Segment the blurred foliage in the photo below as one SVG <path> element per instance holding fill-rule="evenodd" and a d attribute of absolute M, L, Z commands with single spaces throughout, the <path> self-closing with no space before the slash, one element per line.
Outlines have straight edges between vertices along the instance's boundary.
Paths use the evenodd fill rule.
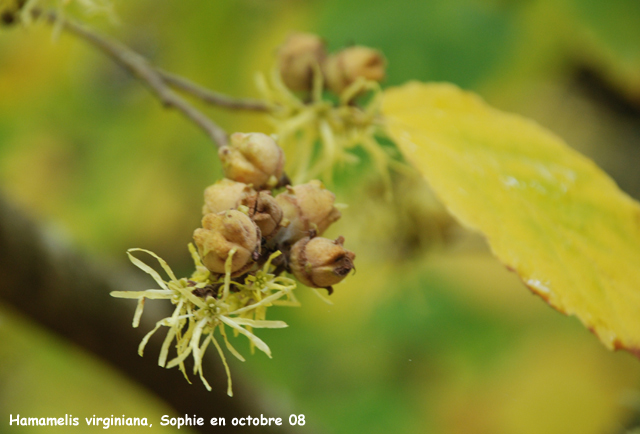
<path fill-rule="evenodd" d="M 261 334 L 273 350 L 274 360 L 257 355 L 231 369 L 262 385 L 264 396 L 294 413 L 305 413 L 310 430 L 334 432 L 530 433 L 622 433 L 638 424 L 640 412 L 633 404 L 640 381 L 639 361 L 626 354 L 608 352 L 573 319 L 562 317 L 527 292 L 517 278 L 489 257 L 482 242 L 464 237 L 447 250 L 420 225 L 420 210 L 431 205 L 411 204 L 413 228 L 399 222 L 408 215 L 404 204 L 399 216 L 373 196 L 377 186 L 357 169 L 340 178 L 338 201 L 350 203 L 330 235 L 345 234 L 347 247 L 357 252 L 357 274 L 336 289 L 331 307 L 301 289 L 302 308 L 278 313 L 291 327 Z M 399 84 L 409 79 L 445 80 L 480 92 L 490 103 L 537 119 L 599 162 L 631 195 L 640 196 L 639 148 L 640 12 L 636 0 L 446 0 L 389 2 L 382 0 L 226 0 L 211 2 L 138 2 L 115 2 L 120 26 L 98 15 L 88 22 L 132 47 L 156 64 L 212 88 L 239 96 L 258 96 L 253 81 L 255 71 L 269 71 L 276 46 L 293 30 L 317 31 L 333 48 L 355 43 L 382 48 L 389 60 L 388 84 Z M 177 268 L 190 266 L 185 246 L 199 223 L 203 189 L 221 176 L 215 150 L 205 136 L 177 114 L 163 110 L 140 84 L 81 42 L 64 35 L 56 39 L 48 26 L 37 26 L 27 30 L 0 28 L 0 189 L 47 226 L 73 239 L 80 248 L 108 261 L 126 263 L 125 248 L 141 247 L 153 250 Z M 133 386 L 115 382 L 85 357 L 64 358 L 69 349 L 44 332 L 32 330 L 41 340 L 20 332 L 0 341 L 0 399 L 22 403 L 20 412 L 74 412 L 84 416 L 122 413 L 122 405 L 66 384 L 82 372 L 91 391 L 116 386 L 122 395 L 130 393 Z M 259 115 L 207 110 L 228 131 L 266 130 L 267 124 Z M 18 330 L 24 322 L 5 310 L 0 312 L 4 330 Z M 587 71 L 598 80 L 584 81 L 581 71 Z M 127 415 L 135 404 L 125 401 Z M 145 397 L 145 406 L 157 405 Z"/>

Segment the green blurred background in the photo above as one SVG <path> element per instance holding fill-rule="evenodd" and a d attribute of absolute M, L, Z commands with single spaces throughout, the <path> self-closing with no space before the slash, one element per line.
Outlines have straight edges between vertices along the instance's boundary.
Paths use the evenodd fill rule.
<path fill-rule="evenodd" d="M 232 362 L 232 374 L 254 384 L 262 396 L 295 414 L 306 414 L 307 426 L 299 432 L 495 434 L 626 433 L 640 425 L 640 361 L 626 353 L 609 353 L 578 321 L 553 311 L 491 257 L 481 240 L 458 235 L 450 247 L 438 242 L 421 201 L 428 196 L 423 185 L 411 189 L 397 210 L 361 193 L 373 189 L 365 177 L 348 176 L 336 188 L 339 201 L 350 205 L 329 235 L 346 235 L 348 247 L 357 252 L 358 273 L 336 288 L 332 307 L 300 288 L 301 308 L 272 310 L 291 327 L 258 334 L 272 347 L 273 360 L 258 354 L 243 364 Z M 355 43 L 381 48 L 389 61 L 387 85 L 397 85 L 411 79 L 449 81 L 478 92 L 494 106 L 533 118 L 594 159 L 631 195 L 640 198 L 640 3 L 636 0 L 407 0 L 392 2 L 381 0 L 227 0 L 178 2 L 142 0 L 115 3 L 119 25 L 99 16 L 82 18 L 148 57 L 156 65 L 233 96 L 257 96 L 253 75 L 271 70 L 276 47 L 292 30 L 319 32 L 333 49 Z M 222 176 L 214 147 L 200 131 L 174 112 L 165 111 L 143 86 L 83 42 L 66 35 L 55 37 L 50 27 L 40 25 L 30 28 L 0 28 L 0 191 L 50 230 L 101 262 L 129 267 L 124 252 L 131 246 L 154 251 L 185 274 L 191 265 L 186 246 L 199 223 L 203 189 Z M 8 429 L 8 414 L 100 416 L 142 414 L 154 419 L 171 411 L 163 403 L 86 353 L 0 304 L 0 433 Z M 227 131 L 269 131 L 269 124 L 259 115 L 206 109 Z M 38 432 L 44 428 L 21 428 L 21 432 Z M 112 301 L 105 293 L 105 309 Z"/>

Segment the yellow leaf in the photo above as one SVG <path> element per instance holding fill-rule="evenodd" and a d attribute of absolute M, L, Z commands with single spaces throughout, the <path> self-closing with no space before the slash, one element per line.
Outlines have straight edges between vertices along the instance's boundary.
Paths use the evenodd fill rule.
<path fill-rule="evenodd" d="M 624 348 L 640 356 L 640 205 L 617 187 L 614 181 L 588 159 L 570 148 L 558 137 L 529 120 L 493 109 L 477 96 L 449 84 L 425 84 L 413 82 L 385 92 L 383 109 L 389 135 L 423 174 L 452 214 L 465 225 L 484 234 L 496 256 L 509 268 L 517 272 L 527 286 L 559 311 L 576 316 L 611 349 Z"/>

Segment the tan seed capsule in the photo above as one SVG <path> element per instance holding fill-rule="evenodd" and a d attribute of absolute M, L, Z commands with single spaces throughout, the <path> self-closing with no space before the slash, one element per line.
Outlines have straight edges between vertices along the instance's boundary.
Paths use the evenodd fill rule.
<path fill-rule="evenodd" d="M 259 228 L 263 237 L 268 240 L 276 235 L 282 224 L 283 218 L 283 212 L 278 204 L 269 191 L 260 191 L 249 196 L 241 203 L 249 208 L 249 215 Z"/>
<path fill-rule="evenodd" d="M 325 45 L 324 41 L 316 35 L 303 33 L 295 33 L 290 35 L 278 51 L 278 67 L 284 84 L 290 89 L 296 91 L 309 91 L 312 87 L 315 69 L 320 67 L 326 56 Z"/>
<path fill-rule="evenodd" d="M 317 235 L 321 235 L 331 224 L 340 218 L 341 212 L 334 206 L 335 196 L 332 192 L 326 189 L 320 181 L 314 180 L 308 183 L 291 187 L 287 187 L 287 191 L 279 194 L 276 199 L 282 210 L 284 216 L 290 223 L 286 230 L 282 230 L 278 236 L 279 241 L 291 244 L 308 235 L 310 231 L 315 231 Z"/>
<path fill-rule="evenodd" d="M 253 263 L 254 252 L 259 250 L 261 237 L 256 224 L 245 214 L 236 210 L 229 210 L 215 214 L 211 213 L 204 216 L 202 220 L 202 228 L 196 229 L 194 233 L 194 240 L 203 263 L 211 272 L 219 274 L 225 273 L 225 264 L 231 250 L 237 248 L 232 258 L 231 271 L 233 276 L 241 275 L 249 269 Z"/>
<path fill-rule="evenodd" d="M 247 185 L 243 183 L 230 180 L 225 178 L 206 188 L 204 192 L 204 199 L 203 214 L 216 213 L 231 209 L 235 209 L 240 205 L 250 196 L 256 192 Z"/>
<path fill-rule="evenodd" d="M 380 82 L 384 79 L 386 72 L 386 61 L 383 55 L 378 51 L 371 48 L 360 46 L 354 46 L 342 50 L 326 59 L 323 70 L 327 82 L 327 86 L 335 93 L 340 94 L 360 77 L 362 77 L 368 80 Z"/>
<path fill-rule="evenodd" d="M 326 238 L 318 237 L 313 238 L 305 237 L 295 243 L 291 250 L 289 266 L 295 277 L 302 283 L 310 287 L 323 288 L 328 288 L 330 293 L 332 292 L 331 286 L 336 284 L 343 280 L 354 267 L 355 254 L 343 247 L 344 238 L 340 237 L 334 241 Z"/>
<path fill-rule="evenodd" d="M 277 184 L 283 173 L 285 160 L 283 151 L 277 144 L 273 138 L 261 133 L 233 133 L 230 138 L 230 145 L 222 147 L 219 151 L 219 156 L 221 160 L 225 177 L 235 181 L 253 185 L 255 189 L 272 188 Z"/>
<path fill-rule="evenodd" d="M 244 183 L 235 182 L 228 179 L 223 179 L 211 186 L 207 187 L 204 194 L 205 202 L 203 209 L 203 214 L 216 213 L 232 209 L 237 209 L 241 206 L 245 206 L 247 215 L 254 221 L 260 230 L 262 236 L 267 240 L 273 237 L 281 226 L 283 218 L 283 213 L 280 207 L 271 194 L 271 192 L 265 190 L 257 192 Z"/>

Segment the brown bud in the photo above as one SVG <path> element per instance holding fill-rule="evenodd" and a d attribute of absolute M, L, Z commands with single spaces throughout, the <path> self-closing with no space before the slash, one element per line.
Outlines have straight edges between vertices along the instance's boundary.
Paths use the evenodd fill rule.
<path fill-rule="evenodd" d="M 256 192 L 245 184 L 240 182 L 236 182 L 225 178 L 206 188 L 204 192 L 204 199 L 203 214 L 216 213 L 231 209 L 236 209 L 239 205 L 243 204 L 247 197 Z"/>
<path fill-rule="evenodd" d="M 219 156 L 221 160 L 225 177 L 235 181 L 253 185 L 254 188 L 259 189 L 274 187 L 278 182 L 283 173 L 285 159 L 283 151 L 271 137 L 261 133 L 233 133 L 230 138 L 230 145 L 222 147 L 219 151 Z"/>
<path fill-rule="evenodd" d="M 313 78 L 315 70 L 320 67 L 326 56 L 325 45 L 324 41 L 318 35 L 302 33 L 295 33 L 290 35 L 278 51 L 278 65 L 283 82 L 290 89 L 296 91 L 308 91 L 312 88 L 313 82 Z"/>
<path fill-rule="evenodd" d="M 325 61 L 323 70 L 328 88 L 337 94 L 341 93 L 352 84 L 360 77 L 370 80 L 379 82 L 384 79 L 386 70 L 386 61 L 383 55 L 378 51 L 371 48 L 360 46 L 354 46 L 342 50 L 331 56 Z"/>
<path fill-rule="evenodd" d="M 323 288 L 329 288 L 343 280 L 354 267 L 355 254 L 343 247 L 344 238 L 340 237 L 334 241 L 326 238 L 318 237 L 313 238 L 305 237 L 294 244 L 291 251 L 289 264 L 291 271 L 300 282 L 310 287 Z"/>
<path fill-rule="evenodd" d="M 254 192 L 252 195 L 243 200 L 242 204 L 248 207 L 249 211 L 249 215 L 259 228 L 263 237 L 268 240 L 273 237 L 277 233 L 281 226 L 283 218 L 283 212 L 278 204 L 269 191 L 261 191 L 258 193 Z"/>
<path fill-rule="evenodd" d="M 203 263 L 211 272 L 220 274 L 225 273 L 225 264 L 231 250 L 235 247 L 236 251 L 232 257 L 231 272 L 233 276 L 241 275 L 249 269 L 253 263 L 254 254 L 260 247 L 260 235 L 259 230 L 253 221 L 245 214 L 236 210 L 229 210 L 215 214 L 211 213 L 204 216 L 202 220 L 203 228 L 196 229 L 194 233 L 194 240 Z"/>
<path fill-rule="evenodd" d="M 288 190 L 275 197 L 283 212 L 284 218 L 290 221 L 289 225 L 278 237 L 280 242 L 287 242 L 291 244 L 308 235 L 310 231 L 315 231 L 317 235 L 321 235 L 331 224 L 340 218 L 341 214 L 339 210 L 334 207 L 335 195 L 324 187 L 320 181 L 314 180 L 308 183 L 286 188 Z"/>

